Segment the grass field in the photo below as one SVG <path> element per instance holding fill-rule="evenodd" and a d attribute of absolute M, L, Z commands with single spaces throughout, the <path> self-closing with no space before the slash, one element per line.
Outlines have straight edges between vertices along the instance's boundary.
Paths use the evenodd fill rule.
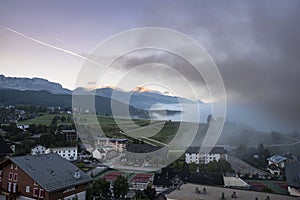
<path fill-rule="evenodd" d="M 37 124 L 46 125 L 50 125 L 52 121 L 52 120 L 55 116 L 59 116 L 60 117 L 65 116 L 66 118 L 70 117 L 70 118 L 69 122 L 67 119 L 65 122 L 63 122 L 60 120 L 59 119 L 58 124 L 69 124 L 73 123 L 72 116 L 71 114 L 44 114 L 44 115 L 31 119 L 23 121 L 22 123 L 32 125 L 30 124 L 34 124 L 39 125 Z"/>
<path fill-rule="evenodd" d="M 178 122 L 152 121 L 150 125 L 150 120 L 136 119 L 132 120 L 128 119 L 115 119 L 111 117 L 103 116 L 97 116 L 97 120 L 96 122 L 94 116 L 84 115 L 85 116 L 74 116 L 78 124 L 85 126 L 92 131 L 99 131 L 97 128 L 99 124 L 108 137 L 123 137 L 127 135 L 132 138 L 141 138 L 147 141 L 157 145 L 163 145 L 160 143 L 169 143 L 172 139 L 178 128 L 179 124 Z M 73 115 L 69 114 L 44 114 L 44 115 L 28 120 L 21 122 L 27 124 L 35 124 L 50 125 L 54 117 L 57 116 L 61 117 L 64 116 L 68 119 L 71 119 L 64 122 L 58 120 L 58 124 L 73 124 Z M 123 134 L 119 131 L 125 132 L 127 134 Z M 148 141 L 147 138 L 151 138 Z"/>

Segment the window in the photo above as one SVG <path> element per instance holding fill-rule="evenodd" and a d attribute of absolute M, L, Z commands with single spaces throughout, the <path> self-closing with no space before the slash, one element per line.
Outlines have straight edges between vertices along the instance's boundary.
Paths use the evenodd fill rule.
<path fill-rule="evenodd" d="M 45 191 L 42 189 L 40 189 L 39 196 L 40 198 L 44 198 L 45 196 Z"/>
<path fill-rule="evenodd" d="M 11 171 L 9 174 L 8 180 L 12 180 L 13 176 L 13 173 Z"/>
<path fill-rule="evenodd" d="M 12 183 L 10 182 L 8 182 L 8 192 L 11 192 L 11 187 Z"/>
<path fill-rule="evenodd" d="M 18 181 L 18 174 L 15 173 L 14 176 L 14 181 Z"/>
<path fill-rule="evenodd" d="M 38 186 L 39 185 L 35 182 L 34 181 L 34 186 Z"/>
<path fill-rule="evenodd" d="M 0 171 L 0 179 L 3 178 L 3 171 Z"/>
<path fill-rule="evenodd" d="M 13 163 L 11 163 L 11 165 L 10 169 L 13 169 Z"/>
<path fill-rule="evenodd" d="M 18 168 L 17 164 L 15 167 L 15 170 L 19 169 Z"/>
<path fill-rule="evenodd" d="M 30 193 L 30 186 L 26 186 L 26 193 Z"/>
<path fill-rule="evenodd" d="M 16 193 L 17 191 L 17 183 L 13 183 L 13 193 Z"/>
<path fill-rule="evenodd" d="M 38 195 L 38 188 L 34 188 L 33 191 L 33 196 L 37 197 Z"/>

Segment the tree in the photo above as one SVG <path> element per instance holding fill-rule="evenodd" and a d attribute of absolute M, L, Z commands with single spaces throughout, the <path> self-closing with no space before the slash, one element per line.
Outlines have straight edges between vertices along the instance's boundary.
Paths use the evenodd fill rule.
<path fill-rule="evenodd" d="M 54 134 L 50 133 L 44 133 L 46 134 L 42 134 L 40 138 L 40 141 L 41 145 L 48 147 L 49 147 L 49 146 L 54 144 L 56 140 Z"/>
<path fill-rule="evenodd" d="M 173 163 L 173 167 L 175 171 L 182 171 L 184 166 L 184 162 L 182 161 L 176 161 Z"/>
<path fill-rule="evenodd" d="M 110 183 L 103 178 L 99 178 L 101 179 L 96 180 L 93 185 L 93 188 L 94 194 L 99 194 L 101 196 L 105 196 L 109 194 L 110 192 Z"/>
<path fill-rule="evenodd" d="M 155 199 L 156 193 L 155 189 L 153 188 L 149 185 L 148 185 L 146 189 L 144 191 L 145 195 L 151 200 Z"/>
<path fill-rule="evenodd" d="M 61 118 L 60 118 L 62 122 L 65 122 L 66 121 L 66 117 L 65 116 L 61 116 Z"/>
<path fill-rule="evenodd" d="M 113 189 L 114 195 L 116 198 L 120 198 L 123 199 L 127 193 L 129 189 L 129 185 L 127 179 L 121 175 L 120 177 L 119 175 L 113 183 Z"/>
<path fill-rule="evenodd" d="M 193 162 L 194 163 L 189 164 L 189 168 L 191 172 L 196 172 L 197 170 L 197 164 Z"/>

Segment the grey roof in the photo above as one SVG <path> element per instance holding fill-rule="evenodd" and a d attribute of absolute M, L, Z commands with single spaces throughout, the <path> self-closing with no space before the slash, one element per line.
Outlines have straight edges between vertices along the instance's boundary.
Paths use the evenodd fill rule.
<path fill-rule="evenodd" d="M 72 133 L 77 131 L 73 129 L 69 130 L 63 130 L 60 132 L 65 133 Z"/>
<path fill-rule="evenodd" d="M 286 162 L 285 169 L 287 183 L 288 185 L 293 187 L 300 188 L 300 162 L 288 162 L 287 164 Z"/>
<path fill-rule="evenodd" d="M 94 139 L 98 140 L 102 140 L 115 141 L 120 141 L 121 142 L 128 141 L 128 139 L 126 138 L 108 138 L 98 137 Z"/>
<path fill-rule="evenodd" d="M 267 159 L 267 160 L 277 164 L 282 162 L 286 160 L 287 160 L 287 158 L 279 155 L 274 155 L 270 157 Z"/>
<path fill-rule="evenodd" d="M 186 151 L 186 153 L 191 153 L 189 154 L 198 153 L 200 152 L 200 147 L 189 147 Z"/>
<path fill-rule="evenodd" d="M 201 152 L 202 153 L 217 154 L 225 154 L 228 152 L 223 148 L 225 147 L 212 147 L 214 148 L 208 147 L 189 147 L 186 151 L 186 153 L 197 153 Z"/>
<path fill-rule="evenodd" d="M 159 146 L 155 146 L 145 143 L 141 144 L 128 144 L 127 149 L 126 147 L 127 152 L 140 153 L 148 153 L 156 151 L 164 147 Z"/>
<path fill-rule="evenodd" d="M 29 155 L 31 156 L 23 156 L 8 158 L 13 162 L 43 188 L 48 192 L 51 192 L 86 183 L 93 181 L 90 177 L 74 165 L 68 161 L 57 154 L 50 153 L 52 154 L 39 155 L 37 156 Z M 75 179 L 74 174 L 77 170 L 80 174 L 80 178 Z"/>

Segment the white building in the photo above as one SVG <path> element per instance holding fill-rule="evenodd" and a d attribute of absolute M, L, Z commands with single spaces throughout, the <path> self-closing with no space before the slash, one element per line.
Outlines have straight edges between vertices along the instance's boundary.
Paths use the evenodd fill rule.
<path fill-rule="evenodd" d="M 55 148 L 50 148 L 46 150 L 46 153 L 56 153 L 62 157 L 70 161 L 77 160 L 78 156 L 78 148 L 76 147 L 57 147 Z"/>
<path fill-rule="evenodd" d="M 292 160 L 286 157 L 275 154 L 276 155 L 270 156 L 272 157 L 267 158 L 268 163 L 268 167 L 267 168 L 269 172 L 273 175 L 277 176 L 282 175 L 284 174 L 284 170 L 286 163 L 290 162 Z"/>
<path fill-rule="evenodd" d="M 45 154 L 46 149 L 47 148 L 41 145 L 38 145 L 34 146 L 31 150 L 31 155 L 38 155 Z"/>
<path fill-rule="evenodd" d="M 227 151 L 222 147 L 205 148 L 197 147 L 189 147 L 186 151 L 185 156 L 186 164 L 195 163 L 197 164 L 202 163 L 206 164 L 213 161 L 218 161 L 222 159 L 227 160 Z"/>
<path fill-rule="evenodd" d="M 107 152 L 103 149 L 101 148 L 97 149 L 99 148 L 95 149 L 92 153 L 94 159 L 95 158 L 101 160 L 105 160 L 107 155 Z"/>
<path fill-rule="evenodd" d="M 27 131 L 25 130 L 29 128 L 29 125 L 25 124 L 17 124 L 17 128 L 22 130 L 25 131 Z"/>
<path fill-rule="evenodd" d="M 124 138 L 105 138 L 97 137 L 99 138 L 95 138 L 95 144 L 94 142 L 95 148 L 110 147 L 111 147 L 115 150 L 119 152 L 124 152 L 126 149 L 128 143 L 128 139 Z"/>
<path fill-rule="evenodd" d="M 268 160 L 268 164 L 269 166 L 274 165 L 278 167 L 283 168 L 285 167 L 285 163 L 288 162 L 288 158 L 286 157 L 284 157 L 276 154 L 272 156 L 267 159 Z"/>

